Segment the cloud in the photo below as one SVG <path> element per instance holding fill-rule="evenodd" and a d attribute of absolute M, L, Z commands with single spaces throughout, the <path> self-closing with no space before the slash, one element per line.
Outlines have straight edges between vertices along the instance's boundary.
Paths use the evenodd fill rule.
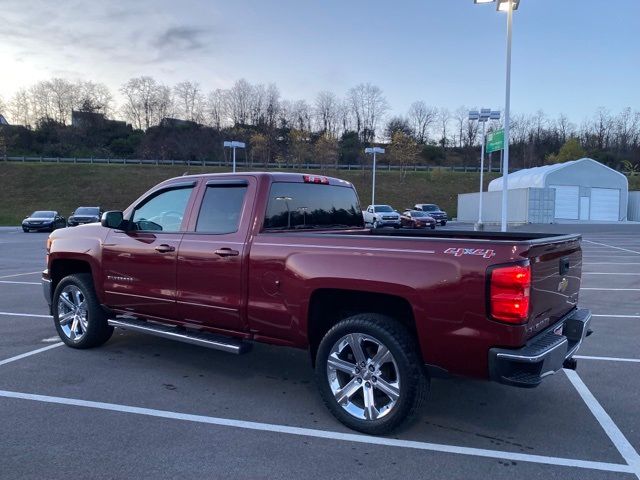
<path fill-rule="evenodd" d="M 203 29 L 198 27 L 179 26 L 168 28 L 154 39 L 153 44 L 156 48 L 166 51 L 178 51 L 180 52 L 205 50 L 207 47 L 204 39 L 208 36 L 208 32 Z"/>

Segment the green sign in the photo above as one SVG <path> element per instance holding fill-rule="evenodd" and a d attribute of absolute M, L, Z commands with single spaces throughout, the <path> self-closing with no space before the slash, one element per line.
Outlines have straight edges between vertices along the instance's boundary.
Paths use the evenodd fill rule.
<path fill-rule="evenodd" d="M 503 150 L 504 146 L 504 129 L 499 130 L 495 131 L 488 134 L 487 137 L 486 152 L 490 153 L 498 151 Z"/>

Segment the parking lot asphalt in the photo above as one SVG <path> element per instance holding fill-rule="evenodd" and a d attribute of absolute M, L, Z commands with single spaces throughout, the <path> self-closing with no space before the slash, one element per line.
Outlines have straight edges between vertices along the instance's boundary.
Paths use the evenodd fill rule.
<path fill-rule="evenodd" d="M 298 350 L 257 345 L 249 355 L 238 356 L 118 330 L 107 344 L 98 349 L 79 351 L 60 346 L 40 289 L 39 273 L 44 267 L 45 234 L 25 234 L 17 229 L 0 228 L 0 431 L 3 439 L 0 451 L 0 478 L 350 478 L 357 477 L 455 479 L 478 478 L 513 479 L 545 478 L 584 479 L 640 478 L 640 409 L 640 227 L 595 229 L 567 225 L 531 227 L 542 231 L 583 230 L 584 268 L 580 304 L 592 310 L 594 333 L 579 351 L 578 372 L 559 372 L 534 390 L 521 390 L 487 382 L 456 379 L 432 381 L 430 397 L 415 421 L 387 437 L 370 437 L 354 433 L 337 422 L 323 406 L 313 382 L 308 354 Z"/>

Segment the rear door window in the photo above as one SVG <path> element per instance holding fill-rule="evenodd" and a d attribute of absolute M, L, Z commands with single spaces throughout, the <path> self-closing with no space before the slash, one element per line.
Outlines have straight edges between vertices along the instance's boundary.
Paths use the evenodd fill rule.
<path fill-rule="evenodd" d="M 198 217 L 196 227 L 196 232 L 216 234 L 227 234 L 236 232 L 238 230 L 240 218 L 245 199 L 246 193 L 248 188 L 246 183 L 236 183 L 227 185 L 223 184 L 217 185 L 208 185 L 206 189 Z"/>

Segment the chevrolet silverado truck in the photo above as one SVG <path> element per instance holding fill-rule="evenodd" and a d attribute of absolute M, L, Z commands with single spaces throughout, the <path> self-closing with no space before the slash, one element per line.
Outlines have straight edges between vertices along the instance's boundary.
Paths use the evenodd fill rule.
<path fill-rule="evenodd" d="M 335 417 L 349 427 L 370 434 L 383 434 L 395 428 L 417 409 L 426 392 L 430 378 L 454 375 L 489 380 L 520 387 L 534 387 L 559 369 L 577 367 L 573 356 L 589 332 L 591 312 L 577 307 L 581 278 L 581 238 L 577 235 L 366 229 L 355 188 L 347 181 L 321 176 L 286 173 L 246 173 L 185 176 L 164 181 L 140 197 L 127 210 L 106 212 L 100 222 L 52 232 L 47 243 L 47 267 L 41 279 L 57 332 L 66 345 L 80 350 L 105 344 L 116 327 L 240 354 L 254 342 L 308 349 L 322 399 Z"/>

